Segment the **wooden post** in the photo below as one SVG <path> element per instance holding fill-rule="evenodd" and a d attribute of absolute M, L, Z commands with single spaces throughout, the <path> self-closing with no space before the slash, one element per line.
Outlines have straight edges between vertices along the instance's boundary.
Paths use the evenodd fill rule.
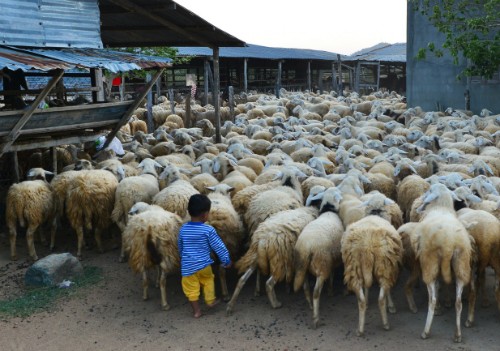
<path fill-rule="evenodd" d="M 186 111 L 185 115 L 185 119 L 184 123 L 186 128 L 191 128 L 191 94 L 189 94 L 186 96 L 185 105 L 185 111 Z"/>
<path fill-rule="evenodd" d="M 280 91 L 282 83 L 282 60 L 278 61 L 278 67 L 276 85 L 276 96 L 279 100 L 280 96 Z"/>
<path fill-rule="evenodd" d="M 214 88 L 213 90 L 215 114 L 216 144 L 221 142 L 220 126 L 221 128 L 221 120 L 219 104 L 220 79 L 219 62 L 219 47 L 214 47 L 213 50 L 214 78 Z"/>
<path fill-rule="evenodd" d="M 335 63 L 333 60 L 332 65 L 332 90 L 335 91 L 337 90 L 337 80 L 335 67 Z"/>
<path fill-rule="evenodd" d="M 156 98 L 154 102 L 154 104 L 158 104 L 158 100 L 161 95 L 161 75 L 160 77 L 156 83 Z"/>
<path fill-rule="evenodd" d="M 164 71 L 164 67 L 156 72 L 154 76 L 150 82 L 146 85 L 144 89 L 134 102 L 129 108 L 118 123 L 114 128 L 108 135 L 102 149 L 103 151 L 113 139 L 118 131 L 119 131 L 121 127 L 127 123 L 131 115 L 133 114 L 152 87 L 156 81 L 161 75 Z"/>
<path fill-rule="evenodd" d="M 308 61 L 307 64 L 307 82 L 308 90 L 311 92 L 312 85 L 311 80 L 311 61 Z"/>
<path fill-rule="evenodd" d="M 244 92 L 247 93 L 248 89 L 248 58 L 244 58 Z"/>
<path fill-rule="evenodd" d="M 380 62 L 379 60 L 377 67 L 377 91 L 379 90 L 380 86 L 380 71 L 381 67 Z"/>
<path fill-rule="evenodd" d="M 51 147 L 52 164 L 52 170 L 55 176 L 56 175 L 57 175 L 58 170 L 57 167 L 58 163 L 57 158 L 57 147 L 53 146 L 55 147 Z"/>
<path fill-rule="evenodd" d="M 55 74 L 35 100 L 25 112 L 9 133 L 5 138 L 6 142 L 1 146 L 0 151 L 0 157 L 8 150 L 17 139 L 20 134 L 20 131 L 24 126 L 30 119 L 34 112 L 49 93 L 56 85 L 59 80 L 63 77 L 64 70 L 58 69 Z"/>
<path fill-rule="evenodd" d="M 231 120 L 234 121 L 234 88 L 233 86 L 229 86 L 228 89 L 228 101 L 230 112 Z"/>
<path fill-rule="evenodd" d="M 323 92 L 323 79 L 322 81 L 323 70 L 319 69 L 321 70 L 318 70 L 318 86 L 320 94 L 324 93 Z"/>
<path fill-rule="evenodd" d="M 91 87 L 93 88 L 97 87 L 96 78 L 96 69 L 92 68 L 91 67 L 90 71 Z M 92 103 L 97 103 L 98 99 L 97 91 L 93 90 L 92 91 Z"/>
<path fill-rule="evenodd" d="M 355 76 L 354 90 L 359 93 L 360 78 L 361 70 L 361 63 L 359 60 L 356 67 Z"/>
<path fill-rule="evenodd" d="M 338 96 L 343 96 L 343 86 L 342 67 L 341 58 L 340 54 L 337 54 L 338 70 L 339 79 L 338 88 Z"/>
<path fill-rule="evenodd" d="M 13 159 L 14 177 L 14 182 L 16 183 L 20 182 L 20 175 L 19 168 L 18 155 L 16 151 L 14 151 L 13 153 L 12 151 Z"/>
<path fill-rule="evenodd" d="M 208 103 L 209 83 L 209 74 L 210 76 L 209 70 L 210 68 L 209 63 L 207 59 L 205 59 L 204 64 L 204 105 L 207 105 Z"/>
<path fill-rule="evenodd" d="M 96 87 L 99 89 L 97 93 L 97 102 L 105 102 L 106 100 L 104 88 L 103 84 L 103 80 L 102 69 L 98 68 L 96 69 L 95 70 L 95 75 Z"/>
<path fill-rule="evenodd" d="M 154 130 L 153 116 L 152 112 L 153 100 L 152 89 L 149 89 L 147 93 L 147 121 L 148 133 L 152 133 Z M 146 78 L 147 83 L 151 82 L 151 75 L 148 71 Z"/>
<path fill-rule="evenodd" d="M 171 110 L 171 114 L 175 114 L 175 109 L 174 94 L 174 90 L 171 88 L 172 89 L 168 89 L 168 93 L 169 99 Z"/>
<path fill-rule="evenodd" d="M 124 101 L 125 89 L 125 75 L 126 74 L 122 73 L 121 78 L 121 83 L 119 88 L 120 96 L 120 101 Z"/>

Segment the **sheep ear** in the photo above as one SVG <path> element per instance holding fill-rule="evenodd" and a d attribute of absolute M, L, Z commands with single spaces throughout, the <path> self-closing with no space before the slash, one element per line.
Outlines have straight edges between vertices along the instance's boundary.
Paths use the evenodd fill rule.
<path fill-rule="evenodd" d="M 357 195 L 358 194 L 360 196 L 364 195 L 364 191 L 357 185 L 355 185 L 354 189 Z"/>
<path fill-rule="evenodd" d="M 45 171 L 45 177 L 48 182 L 49 182 L 54 178 L 55 174 L 49 171 Z"/>
<path fill-rule="evenodd" d="M 398 165 L 394 170 L 393 175 L 396 176 L 400 173 L 401 169 L 402 168 Z"/>
<path fill-rule="evenodd" d="M 196 167 L 201 165 L 201 162 L 199 161 L 194 163 L 193 162 L 193 166 L 195 166 Z"/>
<path fill-rule="evenodd" d="M 273 181 L 277 180 L 281 178 L 282 178 L 283 174 L 280 170 L 274 177 L 272 180 Z"/>
<path fill-rule="evenodd" d="M 478 203 L 482 202 L 482 199 L 479 197 L 475 195 L 471 194 L 467 196 L 467 200 L 473 203 Z"/>
<path fill-rule="evenodd" d="M 306 206 L 310 206 L 312 202 L 312 201 L 321 200 L 323 199 L 324 195 L 324 191 L 314 195 L 309 195 L 306 201 Z"/>
<path fill-rule="evenodd" d="M 426 205 L 433 201 L 434 200 L 438 197 L 438 195 L 434 193 L 430 193 L 424 198 L 423 203 L 424 204 L 420 207 L 426 207 L 423 205 Z M 453 194 L 452 197 L 454 194 L 453 192 Z M 456 199 L 456 194 L 455 197 Z"/>
<path fill-rule="evenodd" d="M 494 175 L 494 173 L 489 165 L 486 164 L 486 168 L 487 172 L 491 174 L 492 175 Z"/>
<path fill-rule="evenodd" d="M 360 181 L 365 184 L 371 184 L 371 182 L 366 176 L 362 175 L 360 175 L 359 178 Z"/>
<path fill-rule="evenodd" d="M 191 171 L 184 168 L 179 168 L 180 173 L 188 175 L 191 175 L 192 173 Z"/>
<path fill-rule="evenodd" d="M 153 163 L 155 167 L 159 168 L 160 169 L 164 169 L 164 166 L 163 166 L 159 163 L 155 161 L 153 162 L 155 163 Z"/>
<path fill-rule="evenodd" d="M 206 189 L 213 191 L 215 191 L 215 187 L 213 186 L 207 186 Z"/>
<path fill-rule="evenodd" d="M 395 203 L 394 201 L 388 198 L 387 197 L 384 201 L 384 205 L 391 205 Z"/>
<path fill-rule="evenodd" d="M 427 204 L 428 203 L 424 203 L 416 209 L 416 211 L 419 215 L 420 214 L 424 211 Z"/>
<path fill-rule="evenodd" d="M 215 160 L 213 163 L 213 168 L 212 168 L 214 173 L 218 173 L 220 170 L 221 166 L 219 160 Z"/>
<path fill-rule="evenodd" d="M 478 225 L 478 222 L 477 221 L 474 221 L 470 222 L 462 222 L 462 223 L 467 231 L 468 231 L 473 228 L 473 227 Z"/>
<path fill-rule="evenodd" d="M 30 178 L 35 176 L 35 171 L 32 169 L 30 169 L 27 174 L 27 177 Z"/>
<path fill-rule="evenodd" d="M 144 160 L 142 160 L 137 166 L 136 168 L 142 168 L 140 169 L 144 168 L 145 164 L 144 166 Z"/>
<path fill-rule="evenodd" d="M 356 207 L 359 208 L 360 208 L 368 206 L 369 202 L 368 201 L 364 201 L 366 202 L 363 202 Z"/>
<path fill-rule="evenodd" d="M 409 165 L 409 169 L 415 174 L 417 174 L 417 172 L 415 168 L 413 166 Z"/>
<path fill-rule="evenodd" d="M 117 168 L 117 172 L 119 176 L 119 181 L 123 180 L 126 176 L 124 168 L 121 166 Z"/>

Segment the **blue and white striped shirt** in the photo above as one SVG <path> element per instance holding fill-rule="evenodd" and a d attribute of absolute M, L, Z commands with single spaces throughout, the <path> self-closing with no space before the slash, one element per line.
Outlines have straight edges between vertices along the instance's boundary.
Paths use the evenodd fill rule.
<path fill-rule="evenodd" d="M 178 246 L 181 262 L 181 272 L 182 276 L 189 276 L 213 263 L 214 262 L 210 256 L 212 250 L 215 252 L 224 266 L 230 264 L 230 258 L 228 250 L 214 228 L 201 222 L 188 222 L 181 227 L 178 239 Z"/>

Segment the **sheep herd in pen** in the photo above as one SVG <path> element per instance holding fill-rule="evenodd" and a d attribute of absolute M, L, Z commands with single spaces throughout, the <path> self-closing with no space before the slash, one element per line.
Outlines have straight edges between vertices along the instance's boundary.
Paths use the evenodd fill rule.
<path fill-rule="evenodd" d="M 128 124 L 117 134 L 126 151 L 120 158 L 111 151 L 101 151 L 95 161 L 73 146 L 58 148 L 60 159 L 67 161 L 62 172 L 55 176 L 42 168 L 30 168 L 27 180 L 11 186 L 7 196 L 6 220 L 9 231 L 12 260 L 16 259 L 16 226 L 27 227 L 28 252 L 33 261 L 38 259 L 33 242 L 34 234 L 43 223 L 50 225 L 50 249 L 54 248 L 57 225 L 65 218 L 77 235 L 77 254 L 81 259 L 84 243 L 95 240 L 98 250 L 103 251 L 101 235 L 114 223 L 121 233 L 120 261 L 128 261 L 131 269 L 143 276 L 143 299 L 148 297 L 148 270 L 158 267 L 162 307 L 168 310 L 166 276 L 180 271 L 177 237 L 180 226 L 189 219 L 187 205 L 191 194 L 206 193 L 213 204 L 207 223 L 214 227 L 226 245 L 241 276 L 231 296 L 226 283 L 224 268 L 219 271 L 222 296 L 228 302 L 226 312 L 233 313 L 239 293 L 251 275 L 257 273 L 256 294 L 260 293 L 260 275 L 266 276 L 265 290 L 273 309 L 281 306 L 274 289 L 277 283 L 286 282 L 296 291 L 303 289 L 312 313 L 312 326 L 318 327 L 320 295 L 325 282 L 331 292 L 334 270 L 342 267 L 346 287 L 357 296 L 359 315 L 358 335 L 363 335 L 370 286 L 379 285 L 378 303 L 384 329 L 390 329 L 387 312 L 397 312 L 390 294 L 403 268 L 409 271 L 404 287 L 410 311 L 417 312 L 412 290 L 420 278 L 428 289 L 428 313 L 422 338 L 429 337 L 433 316 L 441 309 L 437 291 L 455 284 L 455 342 L 461 342 L 462 295 L 465 288 L 468 294 L 467 328 L 473 325 L 476 297 L 480 291 L 484 304 L 488 304 L 485 288 L 485 270 L 490 266 L 495 272 L 495 298 L 500 309 L 500 116 L 484 110 L 478 115 L 450 108 L 443 112 L 425 112 L 419 107 L 407 108 L 404 98 L 395 93 L 379 92 L 361 96 L 353 92 L 340 97 L 333 93 L 293 93 L 282 90 L 279 98 L 264 94 L 244 94 L 231 115 L 227 106 L 221 108 L 223 141 L 215 144 L 214 107 L 192 103 L 194 128 L 184 128 L 185 106 L 179 102 L 173 115 L 165 99 L 153 108 L 155 132 L 147 134 L 144 109 L 139 108 Z M 311 295 L 309 275 L 316 279 Z M 94 233 L 94 239 L 86 238 L 85 233 Z"/>

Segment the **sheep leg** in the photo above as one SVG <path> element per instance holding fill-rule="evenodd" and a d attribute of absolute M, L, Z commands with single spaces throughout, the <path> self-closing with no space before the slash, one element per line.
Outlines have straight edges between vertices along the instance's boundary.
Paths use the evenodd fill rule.
<path fill-rule="evenodd" d="M 26 235 L 27 243 L 29 254 L 33 261 L 37 261 L 38 260 L 38 256 L 37 256 L 34 244 L 34 233 L 36 232 L 37 226 L 34 226 L 30 224 L 27 229 Z"/>
<path fill-rule="evenodd" d="M 388 301 L 390 294 L 388 290 L 387 295 L 386 297 L 386 293 L 385 290 L 382 286 L 380 289 L 379 295 L 378 302 L 383 324 L 383 328 L 386 330 L 390 330 L 390 326 L 388 321 L 387 310 L 387 299 Z"/>
<path fill-rule="evenodd" d="M 479 290 L 482 297 L 482 301 L 481 306 L 484 307 L 489 307 L 490 303 L 487 295 L 486 290 L 485 284 L 486 276 L 485 268 L 481 268 L 478 272 L 477 281 L 478 279 L 478 292 Z"/>
<path fill-rule="evenodd" d="M 477 298 L 478 286 L 478 282 L 474 277 L 474 273 L 471 274 L 471 279 L 469 288 L 468 303 L 468 315 L 467 319 L 464 326 L 468 328 L 473 326 L 474 320 L 475 310 L 475 306 Z"/>
<path fill-rule="evenodd" d="M 436 298 L 436 305 L 434 314 L 435 316 L 439 316 L 443 314 L 443 308 L 439 300 L 438 295 L 440 288 L 440 284 L 438 280 L 436 282 L 436 292 L 435 290 Z"/>
<path fill-rule="evenodd" d="M 161 269 L 160 280 L 160 288 L 162 305 L 162 309 L 165 310 L 165 311 L 170 309 L 170 307 L 167 301 L 166 284 L 166 273 L 162 270 Z"/>
<path fill-rule="evenodd" d="M 229 299 L 229 295 L 227 286 L 226 275 L 226 270 L 221 264 L 219 267 L 219 276 L 221 288 L 221 292 L 223 300 L 227 302 Z"/>
<path fill-rule="evenodd" d="M 429 337 L 431 325 L 433 319 L 436 306 L 437 298 L 436 285 L 436 281 L 433 281 L 427 285 L 429 299 L 428 306 L 428 313 L 423 333 L 421 335 L 422 339 L 426 339 Z"/>
<path fill-rule="evenodd" d="M 495 297 L 497 302 L 497 306 L 500 311 L 500 274 L 498 273 L 497 273 L 496 277 L 495 286 Z M 500 271 L 496 271 L 498 272 Z"/>
<path fill-rule="evenodd" d="M 413 290 L 418 280 L 420 274 L 418 269 L 415 268 L 411 270 L 410 275 L 404 287 L 405 293 L 409 307 L 410 311 L 413 313 L 417 313 L 418 311 L 416 304 L 414 299 Z"/>
<path fill-rule="evenodd" d="M 308 277 L 307 276 L 305 280 L 304 278 L 303 288 L 306 300 L 308 303 L 310 309 L 312 310 L 313 308 L 309 283 Z"/>
<path fill-rule="evenodd" d="M 328 289 L 327 294 L 330 298 L 331 297 L 334 295 L 333 285 L 334 275 L 333 271 L 332 271 L 329 277 L 328 282 Z"/>
<path fill-rule="evenodd" d="M 57 218 L 53 218 L 51 222 L 51 226 L 50 233 L 51 237 L 50 242 L 50 251 L 53 252 L 55 245 L 55 237 L 57 229 Z"/>
<path fill-rule="evenodd" d="M 362 287 L 360 287 L 356 292 L 358 303 L 359 319 L 359 323 L 358 327 L 357 336 L 363 336 L 364 334 L 365 317 L 367 306 L 367 302 L 366 300 L 367 296 L 364 292 Z"/>
<path fill-rule="evenodd" d="M 450 286 L 449 284 L 445 284 L 444 286 L 445 296 L 445 306 L 446 308 L 450 308 L 452 307 L 452 303 L 450 291 Z"/>
<path fill-rule="evenodd" d="M 15 224 L 14 226 L 9 226 L 9 237 L 10 245 L 11 259 L 12 261 L 16 261 L 18 259 L 16 249 L 16 242 L 17 232 Z"/>
<path fill-rule="evenodd" d="M 143 301 L 148 300 L 148 284 L 149 286 L 148 276 L 146 271 L 144 271 L 142 272 L 142 276 L 143 296 Z"/>
<path fill-rule="evenodd" d="M 392 298 L 392 295 L 390 290 L 388 290 L 386 295 L 387 299 L 387 304 L 389 313 L 394 314 L 397 312 L 394 302 Z"/>
<path fill-rule="evenodd" d="M 256 277 L 256 284 L 254 294 L 255 297 L 259 297 L 261 294 L 260 282 L 261 278 L 260 276 L 260 272 L 261 271 L 257 270 Z"/>
<path fill-rule="evenodd" d="M 80 226 L 76 228 L 77 238 L 78 242 L 77 247 L 78 245 L 77 251 L 77 255 L 78 259 L 82 260 L 82 248 L 84 244 L 84 236 L 83 227 Z"/>
<path fill-rule="evenodd" d="M 271 275 L 267 281 L 266 282 L 266 292 L 267 294 L 272 307 L 275 309 L 280 308 L 282 307 L 282 303 L 278 301 L 276 295 L 275 290 L 274 288 L 277 282 L 272 275 Z"/>
<path fill-rule="evenodd" d="M 324 284 L 325 279 L 323 277 L 319 276 L 318 276 L 316 280 L 315 289 L 314 287 L 313 296 L 313 329 L 317 328 L 319 324 L 319 309 L 321 292 Z"/>
<path fill-rule="evenodd" d="M 121 241 L 121 246 L 120 251 L 119 262 L 121 263 L 125 262 L 126 258 L 125 249 L 125 241 L 123 236 L 122 234 Z"/>
<path fill-rule="evenodd" d="M 96 227 L 94 235 L 97 246 L 99 253 L 103 253 L 104 252 L 103 249 L 101 235 L 101 229 Z"/>
<path fill-rule="evenodd" d="M 248 269 L 240 278 L 234 291 L 231 299 L 228 303 L 226 309 L 226 315 L 228 316 L 232 314 L 236 300 L 246 282 L 252 274 L 256 269 L 258 267 L 254 266 L 252 266 L 248 268 Z"/>
<path fill-rule="evenodd" d="M 458 343 L 462 341 L 461 327 L 460 325 L 461 321 L 460 321 L 462 309 L 462 301 L 461 299 L 464 286 L 464 282 L 458 279 L 457 278 L 456 287 L 456 300 L 455 304 L 456 314 L 456 330 L 455 337 L 454 341 Z"/>
<path fill-rule="evenodd" d="M 162 268 L 159 266 L 157 266 L 157 277 L 155 286 L 156 288 L 161 287 L 161 276 L 163 272 Z"/>

